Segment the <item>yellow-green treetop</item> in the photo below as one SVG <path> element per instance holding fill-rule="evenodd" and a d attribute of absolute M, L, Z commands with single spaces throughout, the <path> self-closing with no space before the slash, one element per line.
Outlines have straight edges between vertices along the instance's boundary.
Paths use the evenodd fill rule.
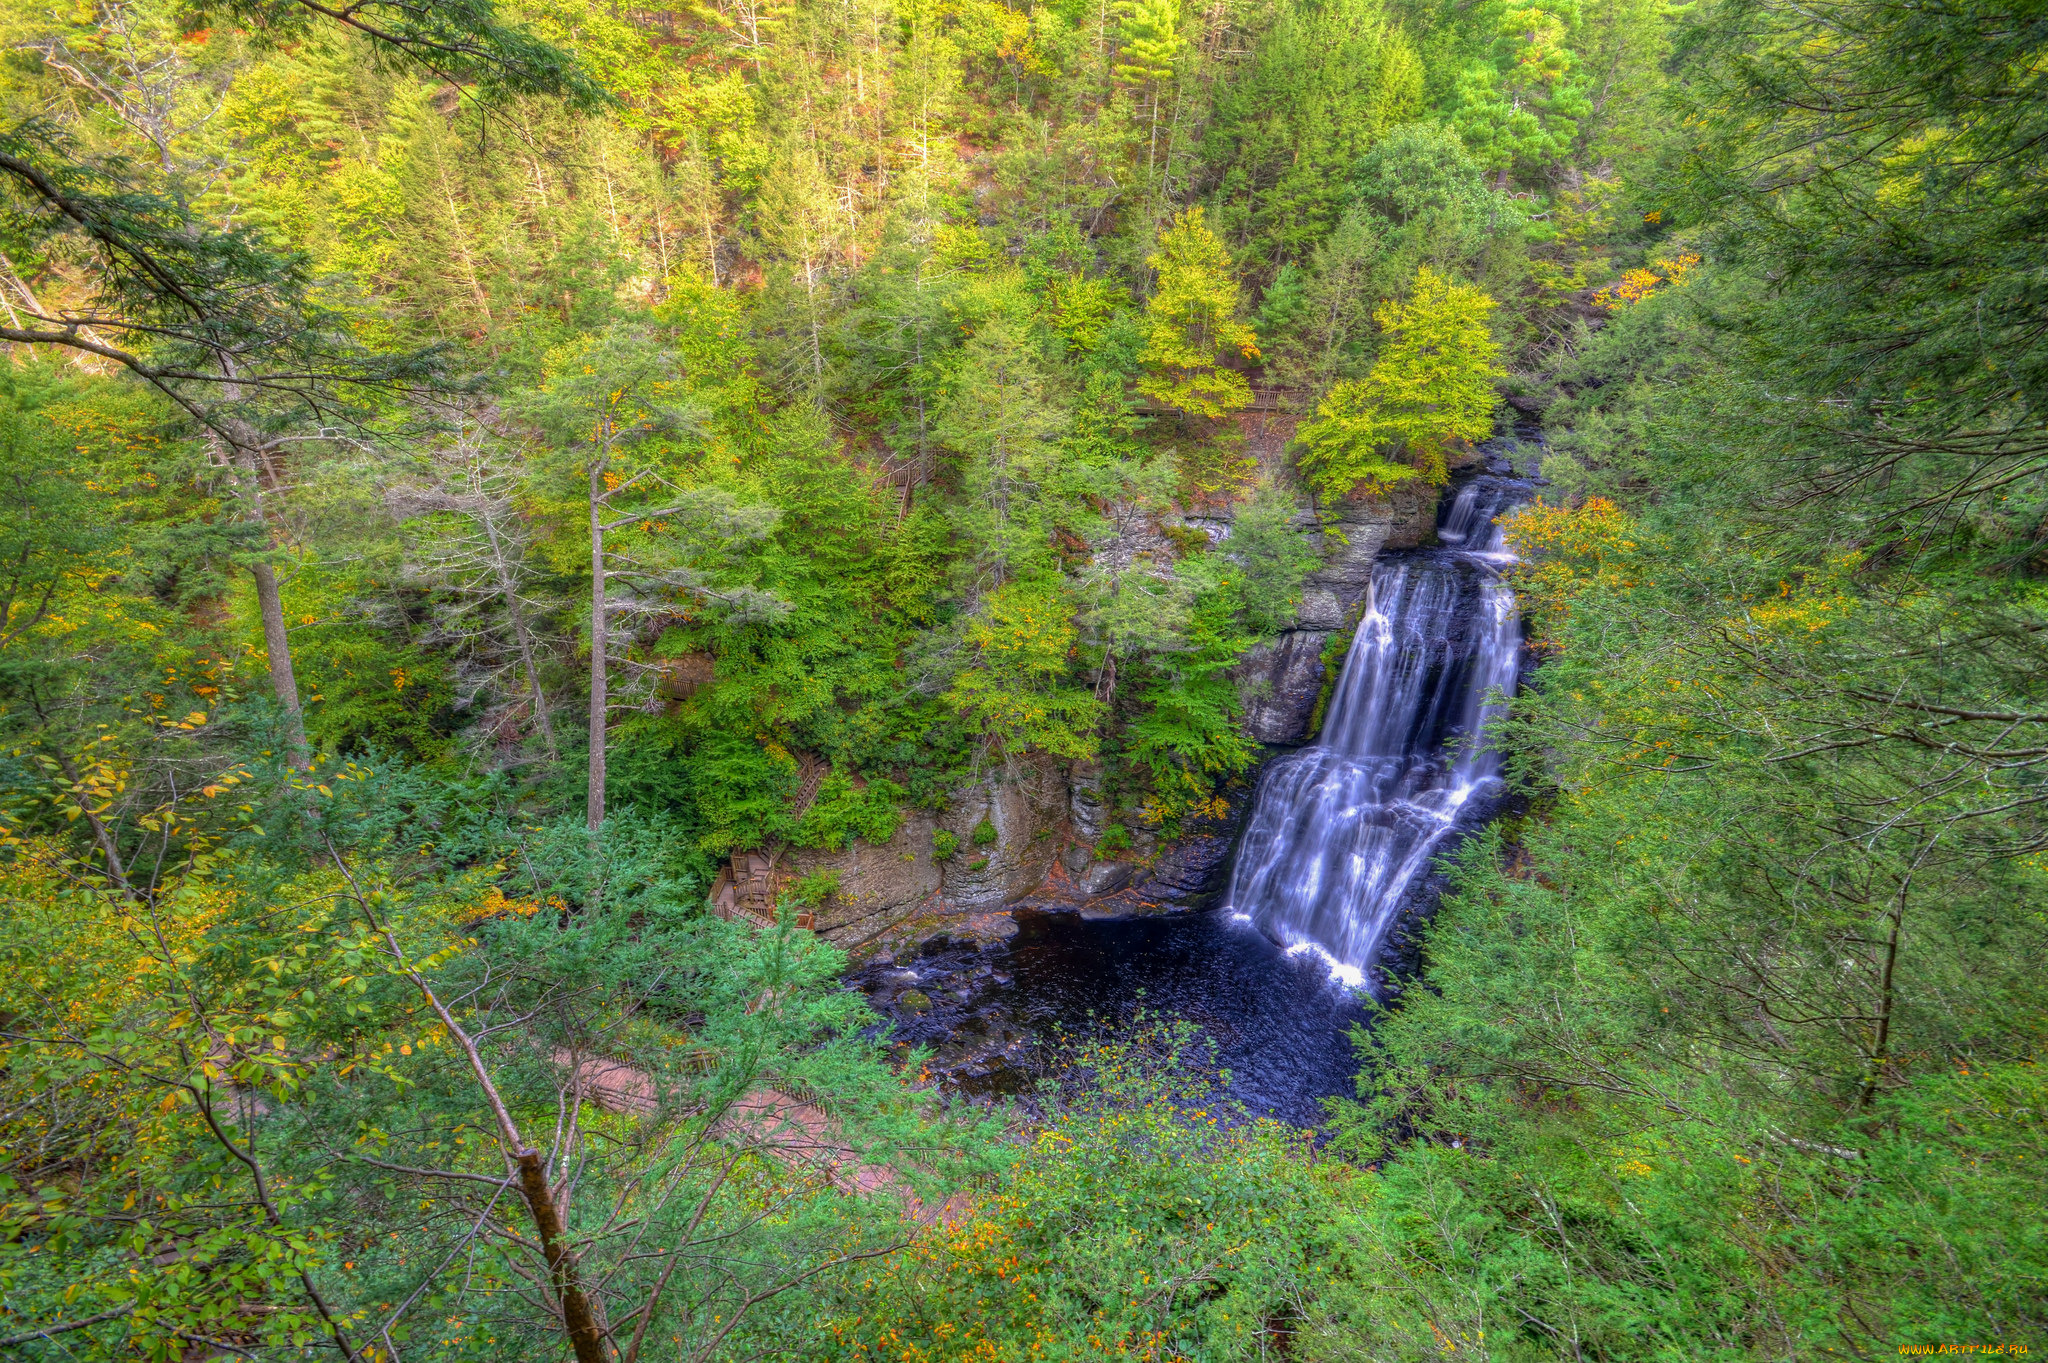
<path fill-rule="evenodd" d="M 1236 317 L 1240 291 L 1225 247 L 1203 221 L 1203 210 L 1197 205 L 1178 215 L 1147 262 L 1157 273 L 1156 290 L 1148 305 L 1148 338 L 1140 359 L 1145 371 L 1136 384 L 1140 392 L 1191 415 L 1214 418 L 1247 407 L 1252 399 L 1249 384 L 1242 374 L 1221 366 L 1220 357 L 1233 348 L 1246 360 L 1260 358 L 1252 325 Z"/>
<path fill-rule="evenodd" d="M 1060 757 L 1087 760 L 1097 755 L 1096 729 L 1105 707 L 1086 688 L 1068 684 L 1068 661 L 1077 639 L 1072 607 L 1055 579 L 1009 584 L 986 595 L 979 614 L 967 624 L 966 638 L 974 650 L 973 662 L 957 674 L 944 699 L 993 750 L 1009 755 L 1040 750 Z"/>
<path fill-rule="evenodd" d="M 1367 377 L 1336 384 L 1298 435 L 1303 465 L 1320 494 L 1335 499 L 1359 489 L 1382 495 L 1392 484 L 1421 476 L 1436 485 L 1446 481 L 1446 445 L 1454 439 L 1477 440 L 1490 434 L 1496 398 L 1492 382 L 1502 375 L 1498 346 L 1486 324 L 1496 303 L 1479 289 L 1452 281 L 1425 266 L 1419 270 L 1408 302 L 1384 301 L 1374 312 L 1387 341 Z"/>

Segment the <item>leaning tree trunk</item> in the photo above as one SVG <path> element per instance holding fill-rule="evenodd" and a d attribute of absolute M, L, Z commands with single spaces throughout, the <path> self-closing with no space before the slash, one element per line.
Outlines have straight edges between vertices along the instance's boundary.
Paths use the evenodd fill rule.
<path fill-rule="evenodd" d="M 272 685 L 285 716 L 286 740 L 291 750 L 293 765 L 302 769 L 310 767 L 310 752 L 282 608 L 280 590 L 270 561 L 264 560 L 252 565 Z"/>
<path fill-rule="evenodd" d="M 606 726 L 608 707 L 608 643 L 603 511 L 605 459 L 598 457 L 590 465 L 589 513 L 592 542 L 592 593 L 587 826 L 593 837 L 600 831 L 605 817 L 606 787 Z"/>
<path fill-rule="evenodd" d="M 467 1060 L 471 1073 L 494 1116 L 503 1152 L 516 1170 L 522 1198 L 526 1203 L 549 1274 L 550 1285 L 577 1363 L 611 1363 L 598 1311 L 583 1283 L 580 1264 L 548 1178 L 543 1152 L 528 1147 L 484 1060 L 476 1040 L 406 956 L 393 931 L 376 917 L 369 902 L 361 894 L 341 857 L 329 843 L 329 851 L 355 893 L 357 905 L 401 972 L 412 982 Z"/>

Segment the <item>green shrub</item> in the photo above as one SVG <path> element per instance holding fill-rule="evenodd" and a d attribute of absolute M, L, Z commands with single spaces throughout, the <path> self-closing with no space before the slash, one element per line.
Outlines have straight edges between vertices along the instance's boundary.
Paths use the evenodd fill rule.
<path fill-rule="evenodd" d="M 1184 558 L 1209 552 L 1211 545 L 1210 537 L 1200 529 L 1192 526 L 1168 524 L 1161 527 L 1161 535 L 1174 545 L 1178 556 Z"/>
<path fill-rule="evenodd" d="M 447 661 L 421 649 L 396 646 L 370 627 L 348 623 L 329 629 L 321 646 L 297 650 L 307 699 L 305 722 L 315 744 L 338 752 L 362 755 L 371 752 L 398 754 L 414 760 L 430 760 L 447 752 L 454 718 L 451 708 L 454 689 Z"/>
<path fill-rule="evenodd" d="M 1342 1235 L 1345 1199 L 1368 1200 L 1370 1186 L 1341 1163 L 1314 1160 L 1301 1134 L 1217 1102 L 1214 1089 L 1185 1081 L 1174 1067 L 1207 1059 L 1183 1032 L 1152 1026 L 1128 1041 L 1084 1047 L 1038 1091 L 1046 1131 L 1016 1144 L 976 1211 L 973 1233 L 923 1232 L 915 1250 L 878 1261 L 870 1272 L 821 1282 L 812 1299 L 848 1357 L 879 1357 L 903 1351 L 898 1341 L 944 1340 L 954 1357 L 1025 1358 L 1180 1357 L 1234 1363 L 1273 1357 L 1271 1321 L 1283 1321 L 1298 1343 L 1290 1358 L 1346 1358 L 1341 1330 L 1356 1333 L 1355 1320 L 1337 1313 L 1363 1294 L 1331 1301 L 1352 1270 Z M 1154 1285 L 1203 1275 L 1199 1289 L 1167 1292 Z M 1311 1327 L 1325 1327 L 1315 1349 L 1297 1347 Z M 1422 1357 L 1389 1349 L 1378 1357 Z"/>
<path fill-rule="evenodd" d="M 850 847 L 857 836 L 877 845 L 888 842 L 904 818 L 898 806 L 908 796 L 904 788 L 885 778 L 871 778 L 858 787 L 851 776 L 835 770 L 823 779 L 816 799 L 805 813 L 791 838 L 800 847 Z"/>
<path fill-rule="evenodd" d="M 780 896 L 784 905 L 805 909 L 814 909 L 838 892 L 841 882 L 841 872 L 835 869 L 821 869 L 793 881 L 783 888 Z"/>
<path fill-rule="evenodd" d="M 977 824 L 972 834 L 972 841 L 975 846 L 980 847 L 988 846 L 997 842 L 999 838 L 999 832 L 989 819 L 985 818 Z"/>
<path fill-rule="evenodd" d="M 942 863 L 948 861 L 957 854 L 960 844 L 959 836 L 946 829 L 936 829 L 933 834 L 933 861 Z"/>
<path fill-rule="evenodd" d="M 789 831 L 789 806 L 797 785 L 797 764 L 783 749 L 770 749 L 747 735 L 713 730 L 703 734 L 694 745 L 685 766 L 704 830 L 699 839 L 705 851 L 721 856 L 737 849 L 758 846 Z"/>
<path fill-rule="evenodd" d="M 1125 826 L 1120 823 L 1113 823 L 1106 826 L 1096 844 L 1096 852 L 1101 855 L 1110 855 L 1128 850 L 1132 845 L 1131 837 Z"/>

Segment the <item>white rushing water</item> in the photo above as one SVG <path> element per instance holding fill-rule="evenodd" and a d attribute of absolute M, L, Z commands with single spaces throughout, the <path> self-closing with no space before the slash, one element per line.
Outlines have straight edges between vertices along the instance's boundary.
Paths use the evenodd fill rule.
<path fill-rule="evenodd" d="M 1437 531 L 1445 549 L 1387 556 L 1376 568 L 1368 602 L 1316 744 L 1273 761 L 1262 778 L 1232 875 L 1228 906 L 1292 952 L 1319 954 L 1342 983 L 1360 985 L 1409 888 L 1428 868 L 1472 798 L 1499 786 L 1499 757 L 1486 749 L 1485 733 L 1502 707 L 1488 704 L 1489 694 L 1513 694 L 1521 645 L 1517 604 L 1498 571 L 1511 560 L 1493 519 L 1524 496 L 1525 484 L 1483 476 L 1460 489 Z"/>

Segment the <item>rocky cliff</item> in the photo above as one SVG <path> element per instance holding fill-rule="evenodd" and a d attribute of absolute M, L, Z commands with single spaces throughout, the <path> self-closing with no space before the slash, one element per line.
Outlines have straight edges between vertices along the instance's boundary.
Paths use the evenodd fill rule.
<path fill-rule="evenodd" d="M 840 875 L 839 889 L 817 914 L 817 931 L 836 944 L 855 952 L 946 919 L 987 914 L 1028 896 L 1047 879 L 1074 838 L 1073 782 L 1066 763 L 1038 755 L 994 771 L 952 793 L 942 814 L 914 811 L 884 845 L 859 842 L 845 849 L 796 849 L 785 857 L 786 874 L 796 878 L 826 869 Z M 943 862 L 935 858 L 934 835 L 942 830 L 952 835 L 957 849 Z M 974 836 L 986 824 L 994 839 L 977 845 Z"/>
<path fill-rule="evenodd" d="M 790 875 L 836 870 L 841 889 L 818 914 L 818 929 L 830 940 L 859 954 L 897 950 L 943 936 L 1002 936 L 1012 929 L 1003 910 L 1027 900 L 1042 906 L 1085 906 L 1107 912 L 1144 912 L 1194 902 L 1222 867 L 1251 786 L 1248 781 L 1232 792 L 1230 813 L 1165 846 L 1133 827 L 1135 845 L 1127 854 L 1100 856 L 1096 848 L 1116 814 L 1104 805 L 1099 767 L 1036 757 L 986 774 L 951 795 L 944 813 L 913 812 L 886 845 L 792 852 L 784 861 Z M 1233 673 L 1247 701 L 1246 731 L 1264 745 L 1293 745 L 1309 741 L 1311 716 L 1324 681 L 1326 643 L 1356 627 L 1381 551 L 1422 545 L 1434 532 L 1437 492 L 1419 485 L 1396 488 L 1390 497 L 1349 500 L 1318 509 L 1304 493 L 1297 524 L 1313 538 L 1323 560 L 1306 581 L 1294 622 L 1275 639 L 1252 650 Z M 1236 514 L 1231 505 L 1209 505 L 1163 520 L 1134 518 L 1097 552 L 1105 562 L 1127 568 L 1140 554 L 1171 560 L 1177 528 L 1201 529 L 1219 548 L 1227 545 Z M 1292 479 L 1284 453 L 1295 420 L 1281 413 L 1247 415 L 1247 446 L 1272 478 Z M 934 858 L 934 834 L 942 830 L 957 838 L 958 850 L 943 863 Z M 996 836 L 977 846 L 973 835 L 985 824 Z"/>
<path fill-rule="evenodd" d="M 1437 490 L 1413 483 L 1395 488 L 1391 497 L 1343 501 L 1322 509 L 1321 516 L 1305 508 L 1297 522 L 1306 533 L 1318 534 L 1323 562 L 1307 579 L 1293 625 L 1272 641 L 1250 650 L 1233 674 L 1247 702 L 1246 731 L 1263 744 L 1297 744 L 1308 741 L 1311 716 L 1324 681 L 1323 651 L 1333 635 L 1354 630 L 1369 590 L 1374 564 L 1382 550 L 1418 547 L 1434 530 Z"/>
<path fill-rule="evenodd" d="M 1308 576 L 1294 623 L 1274 640 L 1251 650 L 1233 674 L 1246 700 L 1248 734 L 1261 743 L 1291 745 L 1308 741 L 1311 716 L 1324 682 L 1324 650 L 1334 634 L 1354 630 L 1370 587 L 1374 565 L 1381 551 L 1420 547 L 1433 537 L 1439 491 L 1417 481 L 1396 486 L 1387 497 L 1347 499 L 1319 507 L 1299 482 L 1287 452 L 1298 419 L 1280 412 L 1244 416 L 1247 452 L 1257 459 L 1263 475 L 1295 490 L 1301 509 L 1295 524 L 1316 539 L 1323 563 Z M 1235 508 L 1223 507 L 1187 517 L 1219 543 L 1227 540 Z"/>

